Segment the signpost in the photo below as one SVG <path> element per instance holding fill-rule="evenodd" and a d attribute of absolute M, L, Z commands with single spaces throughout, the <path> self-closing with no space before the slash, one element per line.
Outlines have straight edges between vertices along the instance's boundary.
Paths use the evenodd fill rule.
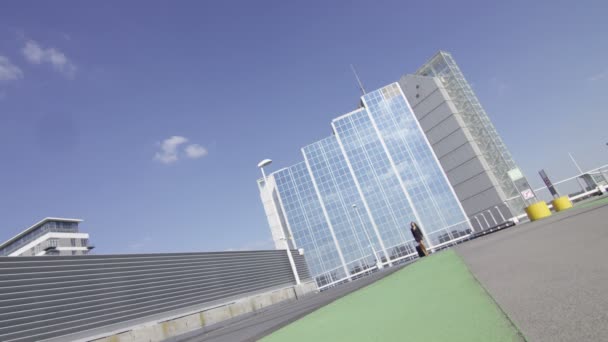
<path fill-rule="evenodd" d="M 560 197 L 556 189 L 549 178 L 543 168 L 539 172 L 539 174 L 542 179 L 544 183 L 547 187 L 553 197 L 556 198 Z"/>
<path fill-rule="evenodd" d="M 534 198 L 534 194 L 531 189 L 526 189 L 521 192 L 522 197 L 526 200 Z"/>
<path fill-rule="evenodd" d="M 519 168 L 515 168 L 508 171 L 508 175 L 514 186 L 519 193 L 524 202 L 525 205 L 530 205 L 529 200 L 533 200 L 536 196 L 530 186 L 527 182 L 523 174 Z"/>

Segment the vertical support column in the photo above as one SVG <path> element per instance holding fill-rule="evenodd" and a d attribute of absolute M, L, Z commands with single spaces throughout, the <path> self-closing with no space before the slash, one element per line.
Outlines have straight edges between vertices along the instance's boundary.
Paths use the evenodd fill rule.
<path fill-rule="evenodd" d="M 293 256 L 290 249 L 288 247 L 286 250 L 291 268 L 294 276 L 295 282 L 296 280 L 296 285 L 300 285 L 301 282 L 299 276 L 297 268 L 294 261 Z"/>
<path fill-rule="evenodd" d="M 372 227 L 380 245 L 380 247 L 386 258 L 389 266 L 392 266 L 392 263 L 388 254 L 384 243 L 379 232 L 378 228 L 364 194 L 353 167 L 347 154 L 341 139 L 340 135 L 336 129 L 334 121 L 332 121 L 332 129 L 335 133 L 336 139 L 346 162 L 349 170 L 352 176 L 360 198 L 364 206 L 369 219 L 372 225 Z"/>

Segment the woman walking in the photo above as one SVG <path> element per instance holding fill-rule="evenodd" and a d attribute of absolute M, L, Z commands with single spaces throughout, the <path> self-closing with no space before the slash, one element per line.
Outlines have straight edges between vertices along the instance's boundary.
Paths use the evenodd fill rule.
<path fill-rule="evenodd" d="M 415 222 L 411 222 L 411 227 L 410 229 L 413 236 L 418 245 L 416 248 L 420 257 L 423 257 L 428 255 L 428 253 L 424 244 L 424 236 L 421 230 Z"/>

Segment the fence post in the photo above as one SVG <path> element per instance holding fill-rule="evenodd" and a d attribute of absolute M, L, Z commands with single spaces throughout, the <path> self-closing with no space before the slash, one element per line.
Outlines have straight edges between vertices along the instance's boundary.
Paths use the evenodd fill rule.
<path fill-rule="evenodd" d="M 477 216 L 472 217 L 477 221 L 479 229 L 482 230 L 483 230 L 481 223 Z"/>
<path fill-rule="evenodd" d="M 481 215 L 484 220 L 486 224 L 486 229 L 489 228 L 490 228 L 490 227 L 489 223 L 487 219 L 483 213 L 481 213 Z"/>
<path fill-rule="evenodd" d="M 503 214 L 498 206 L 493 207 L 497 210 L 501 217 L 502 221 L 503 222 L 507 221 L 506 220 Z"/>
<path fill-rule="evenodd" d="M 498 224 L 494 216 L 491 211 L 491 209 L 487 210 L 487 211 L 490 215 L 493 221 L 494 221 L 494 225 L 497 225 Z"/>

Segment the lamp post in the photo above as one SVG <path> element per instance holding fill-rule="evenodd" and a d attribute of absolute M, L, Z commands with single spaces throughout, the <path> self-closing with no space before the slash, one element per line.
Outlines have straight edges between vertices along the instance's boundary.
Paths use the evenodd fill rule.
<path fill-rule="evenodd" d="M 301 283 L 299 276 L 289 245 L 289 241 L 293 237 L 286 237 L 284 232 L 281 228 L 282 234 L 283 232 L 283 237 L 279 238 L 279 240 L 284 240 L 286 246 L 285 248 L 289 261 L 294 277 L 297 286 Z M 265 173 L 264 168 L 272 163 L 272 159 L 265 159 L 258 163 L 257 167 L 261 170 L 264 182 L 264 191 L 268 191 L 266 185 L 267 178 Z"/>
<path fill-rule="evenodd" d="M 381 260 L 380 260 L 371 240 L 370 236 L 368 234 L 364 223 L 360 215 L 358 208 L 356 204 L 352 204 L 352 206 L 356 213 L 361 225 L 365 235 L 371 248 L 375 258 L 376 258 L 376 264 L 378 268 L 378 269 L 382 269 L 383 267 Z"/>
<path fill-rule="evenodd" d="M 263 176 L 264 181 L 266 182 L 266 176 L 264 171 L 264 167 L 269 165 L 273 162 L 272 161 L 271 159 L 265 159 L 258 163 L 258 167 L 261 171 Z"/>
<path fill-rule="evenodd" d="M 283 236 L 285 237 L 280 238 L 280 240 L 285 240 L 287 245 L 286 250 L 291 268 L 293 273 L 296 284 L 296 285 L 300 285 L 301 282 L 293 257 L 289 248 L 289 241 L 287 241 L 293 238 L 291 237 L 287 237 Z"/>
<path fill-rule="evenodd" d="M 577 175 L 577 182 L 578 182 L 581 189 L 584 193 L 586 190 L 586 188 L 580 177 L 584 176 L 583 175 L 583 172 L 579 165 L 576 161 L 573 156 L 569 151 L 568 154 L 575 167 L 576 167 L 579 172 L 579 175 Z"/>

